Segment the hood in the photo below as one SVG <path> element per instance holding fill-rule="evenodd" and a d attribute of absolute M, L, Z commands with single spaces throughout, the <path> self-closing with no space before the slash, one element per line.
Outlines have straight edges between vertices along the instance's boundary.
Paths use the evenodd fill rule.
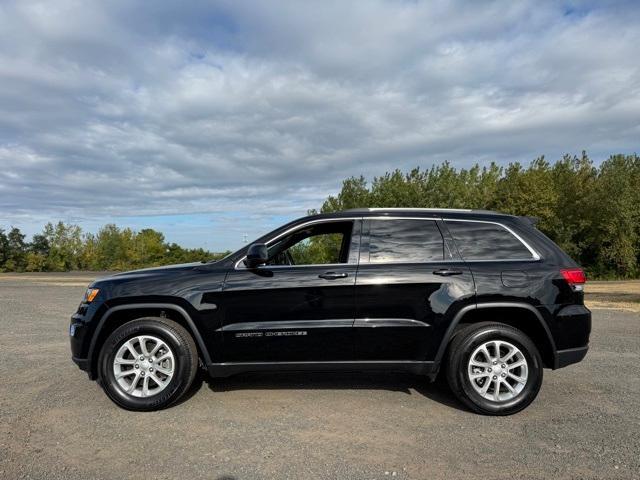
<path fill-rule="evenodd" d="M 188 269 L 194 267 L 199 266 L 203 264 L 202 262 L 190 262 L 192 263 L 187 263 L 152 267 L 122 272 L 112 275 L 112 277 L 126 276 L 129 275 L 152 274 L 163 273 L 170 271 L 173 271 L 181 269 Z"/>
<path fill-rule="evenodd" d="M 171 265 L 154 267 L 147 268 L 123 272 L 118 273 L 97 279 L 94 283 L 109 281 L 129 280 L 136 278 L 143 278 L 153 276 L 160 276 L 164 274 L 173 274 L 193 269 L 195 267 L 204 265 L 200 262 L 194 262 L 192 263 L 188 263 Z"/>

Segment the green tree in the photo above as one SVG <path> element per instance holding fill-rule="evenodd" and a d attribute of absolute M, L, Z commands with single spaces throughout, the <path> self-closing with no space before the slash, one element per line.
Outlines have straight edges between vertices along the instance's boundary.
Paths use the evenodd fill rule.
<path fill-rule="evenodd" d="M 321 213 L 360 207 L 412 207 L 492 209 L 516 215 L 537 217 L 539 228 L 586 268 L 591 276 L 631 278 L 640 276 L 640 158 L 636 155 L 614 155 L 596 168 L 585 152 L 579 157 L 566 155 L 558 162 L 551 164 L 543 157 L 537 158 L 527 166 L 517 163 L 512 163 L 503 168 L 493 163 L 481 168 L 477 164 L 468 169 L 456 169 L 446 162 L 426 170 L 415 168 L 407 173 L 397 170 L 373 178 L 370 185 L 363 176 L 346 179 L 337 195 L 329 196 L 321 208 Z"/>
<path fill-rule="evenodd" d="M 6 271 L 6 261 L 10 258 L 10 254 L 9 241 L 4 229 L 0 228 L 0 271 Z"/>
<path fill-rule="evenodd" d="M 370 193 L 367 187 L 367 183 L 363 176 L 357 178 L 353 177 L 346 179 L 343 183 L 342 188 L 337 197 L 329 196 L 321 208 L 321 213 L 327 213 L 342 210 L 366 207 L 371 206 L 371 202 Z"/>
<path fill-rule="evenodd" d="M 134 235 L 133 239 L 134 247 L 134 265 L 139 266 L 152 266 L 161 265 L 166 256 L 167 250 L 163 234 L 152 229 L 144 229 Z"/>
<path fill-rule="evenodd" d="M 557 218 L 555 214 L 555 209 L 558 203 L 558 198 L 553 179 L 553 174 L 549 164 L 543 156 L 532 162 L 529 168 L 524 168 L 518 163 L 510 164 L 506 169 L 504 175 L 498 183 L 495 202 L 493 208 L 506 213 L 525 216 L 533 216 L 539 219 L 538 227 L 553 238 L 557 224 Z"/>
<path fill-rule="evenodd" d="M 25 270 L 29 272 L 47 271 L 48 259 L 50 248 L 47 237 L 43 234 L 34 234 L 32 240 L 28 245 L 28 250 L 25 257 Z"/>
<path fill-rule="evenodd" d="M 134 256 L 134 251 L 133 232 L 129 229 L 120 230 L 115 224 L 107 224 L 99 230 L 95 238 L 95 242 L 96 246 L 95 251 L 95 265 L 97 270 L 123 270 L 132 265 L 132 260 Z"/>
<path fill-rule="evenodd" d="M 47 267 L 47 257 L 39 253 L 28 251 L 25 257 L 25 271 L 30 272 L 37 272 L 46 271 Z"/>
<path fill-rule="evenodd" d="M 595 251 L 590 253 L 594 256 L 593 270 L 598 274 L 607 276 L 614 275 L 627 278 L 638 276 L 638 256 L 640 232 L 639 215 L 640 201 L 638 193 L 640 175 L 639 170 L 639 160 L 637 156 L 613 155 L 600 166 L 591 205 L 590 239 Z"/>
<path fill-rule="evenodd" d="M 26 263 L 27 246 L 24 240 L 26 236 L 17 228 L 13 226 L 7 235 L 6 234 L 8 247 L 7 258 L 5 262 L 5 268 L 9 271 L 16 271 L 20 272 L 25 270 Z"/>
<path fill-rule="evenodd" d="M 584 265 L 592 265 L 595 256 L 590 239 L 590 229 L 593 222 L 594 191 L 597 178 L 597 170 L 584 151 L 580 158 L 565 155 L 562 160 L 554 164 L 552 168 L 552 177 L 556 194 L 556 204 L 554 208 L 554 213 L 556 220 L 552 234 L 554 241 L 571 256 Z"/>
<path fill-rule="evenodd" d="M 66 271 L 78 269 L 80 265 L 81 252 L 83 248 L 82 233 L 80 227 L 76 225 L 66 224 L 62 222 L 58 222 L 55 226 L 49 222 L 44 229 L 43 234 L 49 247 L 49 252 L 47 258 L 47 270 L 52 271 Z"/>
<path fill-rule="evenodd" d="M 48 240 L 46 235 L 42 234 L 35 234 L 32 238 L 32 240 L 29 245 L 29 251 L 42 255 L 46 257 L 49 255 L 50 247 Z"/>
<path fill-rule="evenodd" d="M 597 168 L 584 152 L 580 157 L 567 155 L 552 165 L 541 156 L 526 166 L 515 162 L 502 168 L 494 163 L 481 168 L 478 164 L 466 169 L 457 169 L 447 162 L 425 169 L 415 168 L 406 173 L 396 170 L 374 178 L 369 183 L 364 176 L 347 178 L 338 193 L 327 198 L 319 210 L 323 213 L 362 207 L 412 207 L 493 209 L 517 215 L 538 217 L 540 229 L 587 269 L 590 276 L 630 278 L 640 276 L 640 157 L 636 155 L 613 155 Z M 103 226 L 96 234 L 82 234 L 80 227 L 59 222 L 55 225 L 48 223 L 41 234 L 34 235 L 31 243 L 26 244 L 24 235 L 16 227 L 8 231 L 0 228 L 0 271 L 59 271 L 75 269 L 110 270 L 124 270 L 164 264 L 203 261 L 219 258 L 228 253 L 214 254 L 203 249 L 185 249 L 174 243 L 167 243 L 162 233 L 147 228 L 137 232 L 111 224 Z M 305 258 L 320 261 L 334 258 L 338 247 L 337 240 L 324 236 L 310 239 L 293 252 L 302 263 Z"/>

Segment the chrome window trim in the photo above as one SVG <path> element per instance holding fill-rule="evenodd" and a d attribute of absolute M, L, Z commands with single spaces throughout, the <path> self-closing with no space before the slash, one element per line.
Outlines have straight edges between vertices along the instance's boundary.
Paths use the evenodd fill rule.
<path fill-rule="evenodd" d="M 397 216 L 356 216 L 352 217 L 341 217 L 313 220 L 305 222 L 290 228 L 264 243 L 268 246 L 284 236 L 300 228 L 319 223 L 363 220 L 408 220 L 443 221 L 446 226 L 446 222 L 460 222 L 485 223 L 497 225 L 505 229 L 510 233 L 527 248 L 532 255 L 532 258 L 514 259 L 467 260 L 463 259 L 421 262 L 394 262 L 372 263 L 367 262 L 351 263 L 318 264 L 300 265 L 284 265 L 262 266 L 257 268 L 263 268 L 268 267 L 269 269 L 290 268 L 328 267 L 326 268 L 365 265 L 382 265 L 423 264 L 427 265 L 432 264 L 478 263 L 497 262 L 532 262 L 539 261 L 542 257 L 523 238 L 510 228 L 502 223 L 496 221 L 469 219 L 462 219 L 439 217 Z M 246 254 L 234 264 L 234 270 L 248 270 L 243 265 L 238 268 L 246 258 Z"/>
<path fill-rule="evenodd" d="M 318 219 L 305 222 L 292 227 L 265 242 L 265 245 L 269 246 L 281 238 L 294 231 L 307 226 L 320 223 L 330 223 L 344 221 L 351 221 L 362 220 L 361 215 L 356 217 L 344 217 L 336 218 Z M 329 267 L 334 266 L 357 265 L 357 263 L 350 263 L 329 264 L 290 265 L 281 265 L 269 266 L 269 268 L 285 267 L 285 268 L 308 267 L 312 267 L 325 266 Z M 246 270 L 246 267 L 237 268 L 246 259 L 246 255 L 245 255 L 234 264 L 234 270 Z"/>
<path fill-rule="evenodd" d="M 352 217 L 339 217 L 333 218 L 312 220 L 298 225 L 291 228 L 264 243 L 268 246 L 284 236 L 300 228 L 317 223 L 323 223 L 344 221 L 369 220 L 373 219 L 378 220 L 421 220 L 437 222 L 442 219 L 438 217 L 398 216 L 356 216 Z M 268 266 L 269 269 L 278 268 L 297 268 L 320 267 L 329 267 L 355 265 L 356 266 L 361 263 L 350 263 L 327 264 L 291 265 L 280 265 Z M 234 270 L 246 270 L 246 267 L 240 265 L 246 258 L 246 254 L 234 264 Z M 434 262 L 396 262 L 399 263 L 443 263 L 436 261 Z M 378 263 L 377 265 L 383 265 L 386 263 Z M 257 268 L 267 267 L 261 266 Z M 460 263 L 462 260 L 458 260 Z"/>
<path fill-rule="evenodd" d="M 270 269 L 268 270 L 287 268 L 287 269 L 296 268 L 308 268 L 312 267 L 315 268 L 322 267 L 326 267 L 329 269 L 337 267 L 347 267 L 345 266 L 353 267 L 357 267 L 357 263 L 333 263 L 331 264 L 316 264 L 294 265 L 261 265 L 255 268 L 258 269 Z M 237 269 L 238 270 L 247 270 L 245 266 Z"/>
<path fill-rule="evenodd" d="M 429 265 L 452 264 L 463 264 L 466 262 L 461 259 L 459 260 L 453 260 L 431 261 L 392 261 L 376 263 L 364 262 L 359 265 L 364 267 L 369 266 L 392 265 Z"/>
<path fill-rule="evenodd" d="M 512 262 L 535 261 L 539 261 L 541 257 L 536 250 L 518 234 L 510 228 L 502 223 L 494 221 L 485 220 L 465 219 L 443 218 L 444 223 L 451 222 L 487 223 L 497 225 L 505 229 L 517 239 L 530 252 L 532 256 L 531 258 L 516 259 L 502 259 L 498 258 L 494 259 L 472 260 L 467 260 L 462 257 L 464 261 L 468 263 L 475 262 Z M 454 242 L 456 242 L 455 238 L 452 234 Z"/>

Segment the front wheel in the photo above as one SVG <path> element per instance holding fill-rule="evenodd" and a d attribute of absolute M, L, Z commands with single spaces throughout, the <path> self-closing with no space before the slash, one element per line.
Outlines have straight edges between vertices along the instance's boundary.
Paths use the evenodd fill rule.
<path fill-rule="evenodd" d="M 101 350 L 99 358 L 99 381 L 109 398 L 122 407 L 129 410 L 145 411 L 162 409 L 177 401 L 190 387 L 195 376 L 198 364 L 197 348 L 191 335 L 180 325 L 167 318 L 139 318 L 118 327 L 106 340 Z"/>
<path fill-rule="evenodd" d="M 476 412 L 489 415 L 507 415 L 515 413 L 527 407 L 537 396 L 542 382 L 543 370 L 540 354 L 531 340 L 521 331 L 508 325 L 496 323 L 482 323 L 466 327 L 455 336 L 449 347 L 446 358 L 447 380 L 452 391 L 462 402 Z"/>

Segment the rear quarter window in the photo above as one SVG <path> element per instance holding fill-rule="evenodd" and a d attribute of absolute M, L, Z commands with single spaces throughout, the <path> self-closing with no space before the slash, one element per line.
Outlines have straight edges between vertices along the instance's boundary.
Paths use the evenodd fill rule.
<path fill-rule="evenodd" d="M 447 220 L 446 224 L 462 257 L 466 260 L 529 260 L 534 259 L 534 255 L 520 240 L 504 227 L 498 224 L 491 223 Z"/>

